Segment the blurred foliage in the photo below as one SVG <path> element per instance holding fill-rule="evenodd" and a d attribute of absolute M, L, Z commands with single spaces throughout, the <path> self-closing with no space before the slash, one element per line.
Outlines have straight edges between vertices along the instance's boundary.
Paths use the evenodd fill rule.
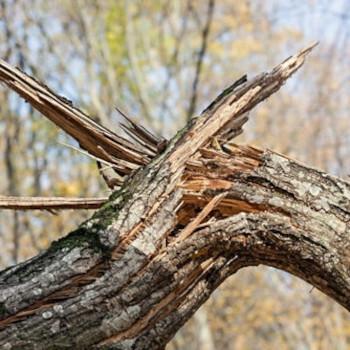
<path fill-rule="evenodd" d="M 305 66 L 280 92 L 254 111 L 240 142 L 249 142 L 276 150 L 340 176 L 348 175 L 350 166 L 349 147 L 349 59 L 350 3 L 345 0 L 326 1 L 260 0 L 232 1 L 226 0 L 216 1 L 205 52 L 199 55 L 206 23 L 207 1 L 192 0 L 138 0 L 132 1 L 54 0 L 1 0 L 0 5 L 0 56 L 34 75 L 68 98 L 106 126 L 116 129 L 119 116 L 114 110 L 115 105 L 121 106 L 131 115 L 168 138 L 185 123 L 191 98 L 196 94 L 196 113 L 200 112 L 224 87 L 246 72 L 251 75 L 267 69 L 314 40 L 321 42 Z M 349 316 L 342 308 L 303 282 L 283 272 L 260 267 L 242 270 L 223 284 L 169 344 L 168 349 L 338 349 L 350 348 Z M 75 143 L 4 87 L 0 92 L 0 193 L 10 195 L 32 195 L 83 196 L 105 195 L 109 192 L 99 179 L 94 161 L 65 145 Z M 45 212 L 23 212 L 13 213 L 2 211 L 0 217 L 1 267 L 6 266 L 34 255 L 89 216 L 92 212 L 61 212 L 55 215 Z M 197 91 L 192 90 L 196 73 L 199 82 Z M 195 71 L 201 59 L 201 71 Z"/>

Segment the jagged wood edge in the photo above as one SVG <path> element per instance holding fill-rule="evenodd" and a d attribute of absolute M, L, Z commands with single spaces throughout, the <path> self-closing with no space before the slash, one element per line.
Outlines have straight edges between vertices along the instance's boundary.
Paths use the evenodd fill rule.
<path fill-rule="evenodd" d="M 147 165 L 157 154 L 153 158 L 142 153 L 142 144 L 135 145 L 131 142 L 98 124 L 78 109 L 74 107 L 70 101 L 54 93 L 46 86 L 0 59 L 0 80 L 10 87 L 53 122 L 78 141 L 81 147 L 88 151 L 92 155 L 108 162 L 118 174 L 128 175 L 141 166 Z M 222 92 L 203 112 L 199 118 L 194 118 L 184 136 L 177 141 L 178 147 L 173 150 L 167 159 L 174 170 L 183 167 L 189 157 L 208 142 L 209 138 L 215 136 L 220 138 L 222 142 L 228 141 L 240 133 L 243 125 L 248 119 L 247 112 L 280 88 L 286 79 L 303 65 L 305 56 L 312 50 L 316 43 L 287 59 L 270 72 L 259 75 L 250 81 L 244 76 L 236 81 Z M 165 138 L 158 141 L 154 135 L 135 123 L 122 112 L 118 110 L 130 124 L 126 129 L 142 142 L 148 142 L 151 149 L 155 147 L 161 152 L 167 145 Z M 121 179 L 116 180 L 114 184 L 101 172 L 104 179 L 110 188 L 121 185 Z M 30 202 L 18 197 L 18 209 L 24 208 Z M 45 202 L 48 206 L 53 197 L 45 199 L 41 198 L 41 209 L 45 209 Z M 14 201 L 9 198 L 7 202 L 8 208 Z M 195 136 L 194 143 L 189 140 Z M 189 143 L 192 152 L 188 152 Z M 83 203 L 76 204 L 76 209 Z M 136 152 L 132 160 L 132 152 Z M 62 207 L 64 207 L 64 200 L 62 200 Z M 5 196 L 3 202 L 6 206 Z"/>
<path fill-rule="evenodd" d="M 4 83 L 9 87 L 16 92 L 40 112 L 78 142 L 81 148 L 85 150 L 93 156 L 101 159 L 111 164 L 112 168 L 123 177 L 126 173 L 128 175 L 131 173 L 130 168 L 134 168 L 132 165 L 142 166 L 148 163 L 152 157 L 146 150 L 145 147 L 130 141 L 101 125 L 77 108 L 73 106 L 72 102 L 54 92 L 47 86 L 25 73 L 0 59 L 0 81 Z M 136 122 L 128 120 L 132 130 L 135 129 Z M 153 135 L 145 129 L 139 126 L 138 131 L 143 130 L 145 134 Z M 154 135 L 153 140 L 158 140 Z"/>

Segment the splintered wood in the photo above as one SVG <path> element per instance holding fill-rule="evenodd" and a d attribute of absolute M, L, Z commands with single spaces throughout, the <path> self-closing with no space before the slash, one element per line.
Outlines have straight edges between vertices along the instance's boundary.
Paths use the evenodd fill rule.
<path fill-rule="evenodd" d="M 55 93 L 45 85 L 18 69 L 13 67 L 0 59 L 0 80 L 14 90 L 35 108 L 39 111 L 77 141 L 82 149 L 86 150 L 93 158 L 100 160 L 109 164 L 116 174 L 119 179 L 119 186 L 123 181 L 124 176 L 131 174 L 134 170 L 149 163 L 166 145 L 166 140 L 156 136 L 144 128 L 138 125 L 118 109 L 125 119 L 127 123 L 122 125 L 124 129 L 133 141 L 131 141 L 100 125 L 79 109 L 73 106 L 72 102 L 65 98 L 60 96 Z"/>
<path fill-rule="evenodd" d="M 200 148 L 193 160 L 189 160 L 187 164 L 179 187 L 184 190 L 182 207 L 178 212 L 179 224 L 186 226 L 178 236 L 182 238 L 189 236 L 196 228 L 200 224 L 205 220 L 210 220 L 214 217 L 227 217 L 242 212 L 252 212 L 265 209 L 260 207 L 235 198 L 229 198 L 227 193 L 233 186 L 232 180 L 243 174 L 253 171 L 260 165 L 263 152 L 255 147 L 231 144 L 219 144 L 221 150 L 206 147 Z"/>
<path fill-rule="evenodd" d="M 209 214 L 220 202 L 224 197 L 226 193 L 221 193 L 210 200 L 208 204 L 205 205 L 205 206 L 199 214 L 182 230 L 178 238 L 180 240 L 187 238 L 197 227 Z"/>
<path fill-rule="evenodd" d="M 275 67 L 271 72 L 261 74 L 250 80 L 240 79 L 217 97 L 194 123 L 189 128 L 174 152 L 169 157 L 169 163 L 172 171 L 175 172 L 185 164 L 197 151 L 208 143 L 212 137 L 219 137 L 232 134 L 239 133 L 243 125 L 247 119 L 246 114 L 258 104 L 266 99 L 274 93 L 279 90 L 286 80 L 303 65 L 306 55 L 318 44 L 314 44 L 295 55 L 290 57 L 280 64 Z M 226 142 L 230 140 L 223 138 Z"/>
<path fill-rule="evenodd" d="M 257 104 L 267 98 L 281 87 L 287 78 L 293 74 L 303 64 L 305 57 L 315 45 L 313 45 L 286 60 L 268 73 L 264 73 L 251 80 L 247 80 L 247 75 L 243 76 L 222 92 L 203 112 L 199 118 L 194 118 L 177 143 L 176 148 L 170 151 L 165 163 L 169 166 L 173 177 L 171 182 L 175 184 L 182 176 L 184 168 L 197 172 L 210 170 L 208 177 L 215 176 L 214 165 L 224 173 L 234 172 L 254 168 L 258 160 L 258 156 L 254 158 L 255 150 L 247 147 L 244 151 L 249 157 L 239 157 L 235 155 L 243 150 L 229 144 L 230 140 L 242 132 L 242 127 L 248 119 L 248 112 Z M 119 109 L 116 110 L 122 115 L 126 122 L 120 125 L 130 139 L 123 137 L 99 124 L 77 108 L 73 106 L 72 102 L 58 95 L 46 86 L 20 70 L 0 60 L 0 80 L 14 90 L 35 108 L 76 140 L 83 149 L 96 160 L 102 177 L 109 188 L 114 189 L 123 185 L 125 179 L 141 167 L 145 166 L 161 152 L 167 148 L 168 141 L 161 137 L 156 136 L 135 122 Z M 41 206 L 34 206 L 31 208 L 46 209 L 50 210 L 52 198 L 46 199 L 41 198 Z M 80 203 L 74 206 L 62 205 L 59 209 L 71 208 L 78 209 L 83 208 Z M 215 184 L 211 182 L 206 186 L 227 186 L 223 182 Z M 17 205 L 16 209 L 31 209 L 29 205 Z M 200 151 L 203 160 L 198 163 L 198 157 L 194 156 Z M 24 203 L 25 199 L 18 198 L 17 203 Z M 216 150 L 209 147 L 211 143 L 216 145 Z M 227 162 L 227 154 L 232 155 L 231 160 Z"/>

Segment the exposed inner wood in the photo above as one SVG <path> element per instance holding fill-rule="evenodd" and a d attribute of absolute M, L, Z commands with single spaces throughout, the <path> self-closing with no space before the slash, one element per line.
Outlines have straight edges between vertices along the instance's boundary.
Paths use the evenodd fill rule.
<path fill-rule="evenodd" d="M 225 193 L 220 193 L 222 194 L 217 195 L 210 200 L 203 208 L 198 215 L 194 217 L 192 221 L 188 223 L 188 224 L 181 232 L 176 239 L 181 240 L 185 239 L 190 235 L 191 235 L 193 231 L 197 228 L 199 224 L 201 224 L 203 220 L 207 218 L 210 213 L 215 209 L 225 196 Z M 186 203 L 186 201 L 183 202 Z"/>

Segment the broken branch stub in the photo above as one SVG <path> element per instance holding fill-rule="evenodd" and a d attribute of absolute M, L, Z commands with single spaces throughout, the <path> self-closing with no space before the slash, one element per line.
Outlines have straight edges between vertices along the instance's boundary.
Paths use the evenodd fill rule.
<path fill-rule="evenodd" d="M 267 98 L 278 90 L 290 76 L 300 68 L 304 62 L 306 55 L 315 47 L 316 43 L 287 59 L 268 73 L 264 73 L 248 81 L 241 78 L 235 83 L 216 98 L 202 114 L 199 118 L 195 118 L 187 131 L 179 141 L 169 160 L 173 169 L 183 166 L 186 161 L 202 146 L 209 142 L 211 137 L 223 134 L 228 131 L 233 132 L 238 132 L 242 126 L 242 121 L 241 116 L 248 112 L 258 104 Z"/>

